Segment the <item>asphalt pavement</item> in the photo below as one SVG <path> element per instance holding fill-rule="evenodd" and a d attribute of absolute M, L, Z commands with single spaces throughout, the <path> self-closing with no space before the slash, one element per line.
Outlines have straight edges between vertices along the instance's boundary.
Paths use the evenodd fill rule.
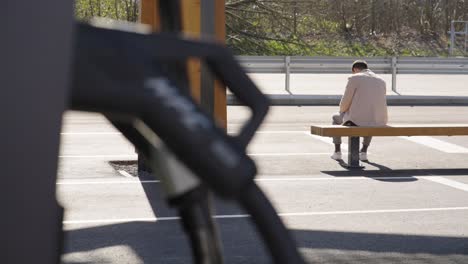
<path fill-rule="evenodd" d="M 257 164 L 259 172 L 257 182 L 269 197 L 294 237 L 301 252 L 309 263 L 468 263 L 468 137 L 379 137 L 374 139 L 369 150 L 369 160 L 363 171 L 350 171 L 329 157 L 333 149 L 330 139 L 309 135 L 310 124 L 329 124 L 338 107 L 312 106 L 274 106 L 249 147 L 248 152 Z M 133 148 L 101 115 L 69 111 L 64 117 L 57 187 L 59 201 L 65 208 L 64 228 L 67 232 L 63 263 L 73 264 L 84 263 L 191 263 L 190 248 L 175 211 L 166 204 L 161 183 L 151 178 L 140 179 L 116 170 L 109 165 L 109 161 L 131 161 L 137 159 Z M 234 203 L 216 199 L 216 214 L 222 238 L 225 263 L 272 263 L 246 213 Z M 390 124 L 468 124 L 468 107 L 418 107 L 400 106 L 389 108 Z M 234 135 L 249 115 L 247 108 L 231 105 L 228 109 L 228 131 Z"/>

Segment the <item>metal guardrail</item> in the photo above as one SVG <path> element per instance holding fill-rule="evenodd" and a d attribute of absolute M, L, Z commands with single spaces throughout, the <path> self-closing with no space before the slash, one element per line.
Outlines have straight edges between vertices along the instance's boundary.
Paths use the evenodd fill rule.
<path fill-rule="evenodd" d="M 287 92 L 291 94 L 290 89 L 290 74 L 329 74 L 350 73 L 352 62 L 359 58 L 347 57 L 316 57 L 294 56 L 239 56 L 237 59 L 248 73 L 285 73 L 285 88 Z M 397 74 L 468 74 L 468 58 L 442 58 L 430 57 L 426 58 L 412 57 L 374 57 L 365 59 L 373 71 L 380 74 L 392 74 L 392 91 L 397 92 L 396 85 L 396 78 Z"/>
<path fill-rule="evenodd" d="M 463 36 L 463 53 L 467 53 L 468 41 L 468 21 L 458 21 L 452 20 L 451 22 L 451 26 L 450 31 L 447 32 L 450 34 L 450 44 L 449 51 L 450 55 L 453 55 L 455 50 L 456 50 L 457 40 L 457 36 Z M 456 25 L 464 25 L 464 31 L 456 31 Z"/>

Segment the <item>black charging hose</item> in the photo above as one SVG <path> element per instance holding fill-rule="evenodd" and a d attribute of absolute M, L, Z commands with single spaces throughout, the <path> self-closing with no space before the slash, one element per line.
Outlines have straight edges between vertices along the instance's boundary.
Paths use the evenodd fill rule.
<path fill-rule="evenodd" d="M 221 239 L 220 241 L 218 229 L 212 217 L 212 201 L 207 188 L 201 186 L 193 190 L 180 196 L 176 199 L 171 200 L 170 204 L 174 206 L 178 209 L 181 220 L 184 230 L 189 238 L 192 250 L 193 258 L 196 264 L 220 264 L 224 263 L 223 261 Z"/>
<path fill-rule="evenodd" d="M 189 191 L 168 199 L 170 205 L 178 210 L 184 230 L 188 237 L 190 242 L 194 263 L 199 264 L 223 264 L 222 245 L 219 235 L 219 231 L 212 216 L 212 199 L 208 190 L 205 186 L 201 185 Z M 123 135 L 137 147 L 144 159 L 149 160 L 151 156 L 151 143 L 132 126 L 125 122 L 118 121 L 110 116 L 106 116 L 116 128 L 123 133 Z"/>
<path fill-rule="evenodd" d="M 297 250 L 295 241 L 292 239 L 291 235 L 287 229 L 271 204 L 261 189 L 253 182 L 246 187 L 243 193 L 239 197 L 239 202 L 250 215 L 252 220 L 255 224 L 259 233 L 272 256 L 274 263 L 279 264 L 303 264 L 305 263 L 302 257 Z"/>

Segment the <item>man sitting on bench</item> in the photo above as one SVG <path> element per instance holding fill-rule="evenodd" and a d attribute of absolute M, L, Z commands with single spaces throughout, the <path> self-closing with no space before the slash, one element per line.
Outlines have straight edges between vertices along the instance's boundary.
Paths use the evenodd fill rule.
<path fill-rule="evenodd" d="M 388 119 L 386 97 L 386 84 L 383 79 L 368 69 L 367 63 L 362 60 L 356 60 L 352 66 L 352 75 L 348 78 L 348 82 L 343 96 L 340 102 L 340 107 L 339 114 L 333 115 L 333 125 L 356 126 L 382 126 L 386 125 Z M 333 142 L 335 145 L 335 151 L 331 157 L 334 160 L 342 160 L 341 145 L 341 137 L 334 137 Z M 364 137 L 362 149 L 359 154 L 359 159 L 363 161 L 367 160 L 367 150 L 371 141 L 372 137 Z"/>

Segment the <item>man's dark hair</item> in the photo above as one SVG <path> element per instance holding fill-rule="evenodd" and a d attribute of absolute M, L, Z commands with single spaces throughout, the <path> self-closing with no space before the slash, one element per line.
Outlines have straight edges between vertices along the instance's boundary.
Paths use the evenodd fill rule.
<path fill-rule="evenodd" d="M 357 69 L 361 70 L 368 69 L 368 66 L 366 61 L 362 60 L 357 60 L 353 62 L 352 69 Z"/>

